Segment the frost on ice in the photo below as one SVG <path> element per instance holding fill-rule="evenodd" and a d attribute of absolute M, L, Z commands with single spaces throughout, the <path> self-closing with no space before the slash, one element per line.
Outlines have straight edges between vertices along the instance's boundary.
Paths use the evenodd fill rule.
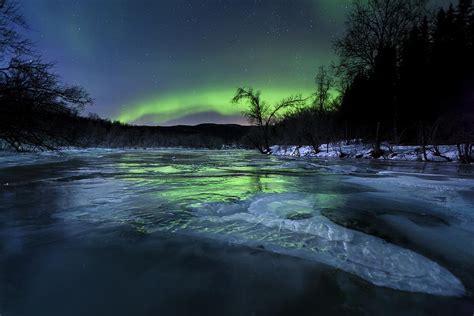
<path fill-rule="evenodd" d="M 382 239 L 336 225 L 321 214 L 310 196 L 297 193 L 284 193 L 255 196 L 252 200 L 240 204 L 231 202 L 231 207 L 225 203 L 209 203 L 195 209 L 197 217 L 185 227 L 194 231 L 203 231 L 217 238 L 224 238 L 232 242 L 261 246 L 270 251 L 291 255 L 321 262 L 356 275 L 376 285 L 400 290 L 446 296 L 462 296 L 465 290 L 461 282 L 446 269 L 425 257 L 410 250 L 386 242 Z M 174 231 L 182 229 L 175 227 Z"/>

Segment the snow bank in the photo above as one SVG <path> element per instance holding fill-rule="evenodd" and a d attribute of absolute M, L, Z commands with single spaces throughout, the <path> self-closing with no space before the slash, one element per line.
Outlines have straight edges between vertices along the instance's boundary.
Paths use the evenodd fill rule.
<path fill-rule="evenodd" d="M 278 156 L 303 157 L 330 158 L 353 158 L 374 159 L 373 154 L 373 146 L 361 143 L 356 143 L 346 144 L 339 143 L 335 144 L 324 144 L 319 147 L 319 152 L 315 152 L 312 146 L 285 146 L 275 145 L 270 148 L 273 155 Z M 425 160 L 419 146 L 392 146 L 390 149 L 388 145 L 383 145 L 384 155 L 378 158 L 384 160 L 420 161 Z M 433 146 L 427 146 L 426 154 L 428 161 L 459 161 L 458 152 L 456 146 L 452 145 L 437 146 L 441 155 L 436 154 Z"/>

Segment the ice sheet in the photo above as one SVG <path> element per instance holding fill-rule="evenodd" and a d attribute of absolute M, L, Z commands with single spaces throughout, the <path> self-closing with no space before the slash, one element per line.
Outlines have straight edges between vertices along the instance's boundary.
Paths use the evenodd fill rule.
<path fill-rule="evenodd" d="M 235 205 L 229 205 L 235 213 L 222 215 L 223 203 L 209 204 L 195 209 L 197 216 L 192 223 L 188 223 L 186 229 L 197 230 L 202 229 L 207 233 L 217 238 L 228 238 L 234 242 L 261 244 L 265 248 L 271 251 L 293 255 L 321 262 L 356 275 L 374 284 L 404 291 L 420 292 L 438 295 L 453 296 L 463 295 L 465 290 L 461 282 L 445 268 L 417 253 L 388 243 L 379 238 L 344 228 L 333 223 L 322 215 L 314 203 L 314 199 L 309 195 L 294 193 L 272 194 L 255 196 L 249 203 L 244 203 L 241 208 Z M 214 214 L 210 213 L 214 208 Z M 182 230 L 177 227 L 173 229 Z"/>

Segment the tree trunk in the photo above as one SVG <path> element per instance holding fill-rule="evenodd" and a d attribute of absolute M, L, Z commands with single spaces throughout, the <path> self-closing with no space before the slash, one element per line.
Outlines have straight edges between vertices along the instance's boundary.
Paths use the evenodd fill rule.
<path fill-rule="evenodd" d="M 420 130 L 421 144 L 421 148 L 424 161 L 428 161 L 427 155 L 426 152 L 426 145 L 425 136 L 425 132 L 424 121 L 420 122 Z"/>
<path fill-rule="evenodd" d="M 263 138 L 264 146 L 263 144 L 264 150 L 263 154 L 264 153 L 266 154 L 271 152 L 269 144 L 269 129 L 268 125 L 262 127 L 263 131 Z"/>
<path fill-rule="evenodd" d="M 472 156 L 472 144 L 468 143 L 465 144 L 461 146 L 461 144 L 457 144 L 459 159 L 461 163 L 466 164 L 470 164 L 472 161 L 471 154 Z"/>
<path fill-rule="evenodd" d="M 472 162 L 472 155 L 473 145 L 472 142 L 469 146 L 469 154 L 468 152 L 469 156 L 467 157 L 469 157 L 469 161 Z"/>
<path fill-rule="evenodd" d="M 456 147 L 457 145 L 458 153 L 459 161 L 462 163 L 464 163 L 463 159 L 464 161 L 464 159 L 462 151 L 461 144 L 457 144 Z"/>
<path fill-rule="evenodd" d="M 470 155 L 469 148 L 470 147 L 468 143 L 467 142 L 464 146 L 465 162 L 465 163 L 469 164 L 471 159 Z"/>
<path fill-rule="evenodd" d="M 312 133 L 311 132 L 307 132 L 307 137 L 310 142 L 313 149 L 313 151 L 315 154 L 319 153 L 319 149 L 320 145 L 319 142 L 316 141 Z"/>
<path fill-rule="evenodd" d="M 350 139 L 348 138 L 350 137 L 349 134 L 348 127 L 348 123 L 346 119 L 345 122 L 345 134 L 346 144 L 349 144 Z"/>
<path fill-rule="evenodd" d="M 397 145 L 399 145 L 400 141 L 400 138 L 398 134 L 397 121 L 396 117 L 394 117 L 394 121 L 393 123 L 394 125 L 393 130 L 394 136 L 393 134 L 394 142 Z"/>
<path fill-rule="evenodd" d="M 374 158 L 376 158 L 380 157 L 383 153 L 381 149 L 380 132 L 380 130 L 381 124 L 379 120 L 377 123 L 376 131 L 375 146 L 373 153 Z"/>

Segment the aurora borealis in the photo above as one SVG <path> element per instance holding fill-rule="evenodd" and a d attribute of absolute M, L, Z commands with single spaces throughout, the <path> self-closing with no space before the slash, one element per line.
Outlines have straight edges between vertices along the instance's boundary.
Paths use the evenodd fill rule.
<path fill-rule="evenodd" d="M 216 113 L 222 121 L 227 117 L 232 121 L 239 123 L 245 123 L 238 115 L 243 109 L 240 105 L 230 104 L 230 98 L 235 90 L 222 87 L 212 87 L 207 89 L 199 89 L 191 92 L 185 91 L 180 91 L 141 102 L 139 102 L 123 110 L 118 118 L 122 122 L 134 122 L 142 120 L 143 123 L 154 122 L 181 122 L 180 118 L 182 118 L 200 113 L 206 113 L 208 117 L 211 117 L 210 113 Z M 271 103 L 275 103 L 289 95 L 304 92 L 305 95 L 311 95 L 311 90 L 299 90 L 295 88 L 292 90 L 280 89 L 265 89 L 262 96 L 265 101 Z"/>
<path fill-rule="evenodd" d="M 262 91 L 263 100 L 273 102 L 294 94 L 310 95 L 314 88 L 314 77 L 319 65 L 329 65 L 335 58 L 331 48 L 333 39 L 344 29 L 344 17 L 350 1 L 338 0 L 164 0 L 157 1 L 95 0 L 70 1 L 63 0 L 23 0 L 21 6 L 32 31 L 28 33 L 44 58 L 57 64 L 56 70 L 66 82 L 83 86 L 94 97 L 95 105 L 87 110 L 108 118 L 136 124 L 185 124 L 245 122 L 240 115 L 242 109 L 229 102 L 238 86 L 251 86 Z"/>
<path fill-rule="evenodd" d="M 342 29 L 347 0 L 296 0 L 292 1 L 268 0 L 169 0 L 158 1 L 92 0 L 77 1 L 55 0 L 21 0 L 22 9 L 33 31 L 29 33 L 43 57 L 57 64 L 57 72 L 69 83 L 84 86 L 94 99 L 94 106 L 86 110 L 107 118 L 140 124 L 193 124 L 209 122 L 244 122 L 240 115 L 242 109 L 229 103 L 236 88 L 240 86 L 251 86 L 262 91 L 262 99 L 273 102 L 293 94 L 312 94 L 314 75 L 318 66 L 332 62 L 331 40 Z"/>

